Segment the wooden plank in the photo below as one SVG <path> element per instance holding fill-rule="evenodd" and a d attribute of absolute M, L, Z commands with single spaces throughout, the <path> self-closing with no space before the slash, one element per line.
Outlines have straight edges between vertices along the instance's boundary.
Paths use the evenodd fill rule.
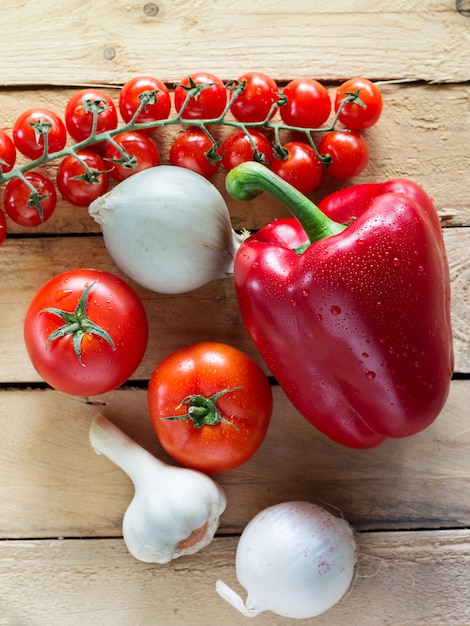
<path fill-rule="evenodd" d="M 218 577 L 237 588 L 234 567 L 237 538 L 249 519 L 265 506 L 287 499 L 314 500 L 348 519 L 359 532 L 360 562 L 352 593 L 333 610 L 314 620 L 320 626 L 383 624 L 387 626 L 467 626 L 470 622 L 470 486 L 468 409 L 470 398 L 469 242 L 470 210 L 467 181 L 470 165 L 468 116 L 470 65 L 469 2 L 410 0 L 346 0 L 336 3 L 270 0 L 232 3 L 227 0 L 162 0 L 156 3 L 74 0 L 64 3 L 3 0 L 0 7 L 2 72 L 0 78 L 0 128 L 9 131 L 19 113 L 33 106 L 47 106 L 62 113 L 73 86 L 99 83 L 117 98 L 117 88 L 135 74 L 154 74 L 172 86 L 191 71 L 206 69 L 228 80 L 250 69 L 266 71 L 282 84 L 300 75 L 325 80 L 332 94 L 341 80 L 359 74 L 381 82 L 386 104 L 380 124 L 365 133 L 372 153 L 368 169 L 356 179 L 341 184 L 325 178 L 314 199 L 348 184 L 405 176 L 418 181 L 433 197 L 445 230 L 452 282 L 456 371 L 468 378 L 452 382 L 450 397 L 439 419 L 424 432 L 402 441 L 388 441 L 373 451 L 355 451 L 335 445 L 316 432 L 292 407 L 278 387 L 274 387 L 275 413 L 265 442 L 254 458 L 241 468 L 216 477 L 227 492 L 228 506 L 215 541 L 205 551 L 163 567 L 139 563 L 128 554 L 121 537 L 121 521 L 133 491 L 128 477 L 105 458 L 94 455 L 88 440 L 88 426 L 94 414 L 100 410 L 159 458 L 170 461 L 160 447 L 148 417 L 145 382 L 156 363 L 172 349 L 199 339 L 216 339 L 237 345 L 258 359 L 240 319 L 230 277 L 184 296 L 160 296 L 138 288 L 150 316 L 152 343 L 130 386 L 96 398 L 75 398 L 35 386 L 39 381 L 27 358 L 22 341 L 22 318 L 31 297 L 46 279 L 67 268 L 93 264 L 116 271 L 87 212 L 61 201 L 53 218 L 38 229 L 25 229 L 8 222 L 10 238 L 0 249 L 0 318 L 4 335 L 0 360 L 0 427 L 2 434 L 0 461 L 0 626 L 156 625 L 235 626 L 246 621 L 214 593 Z M 227 198 L 234 227 L 254 229 L 288 212 L 264 194 L 249 204 Z M 167 162 L 169 146 L 179 128 L 157 134 L 163 162 Z M 266 612 L 255 620 L 262 626 L 286 626 L 290 622 Z M 212 180 L 224 194 L 224 172 Z M 57 162 L 44 169 L 54 178 Z"/>
<path fill-rule="evenodd" d="M 0 265 L 4 270 L 0 278 L 0 315 L 5 333 L 0 362 L 0 383 L 37 382 L 41 380 L 29 361 L 24 344 L 22 320 L 31 299 L 43 283 L 56 274 L 67 269 L 83 267 L 93 267 L 123 275 L 115 266 L 106 251 L 101 237 L 10 239 L 0 249 Z M 133 283 L 146 308 L 150 324 L 150 341 L 144 360 L 134 375 L 133 379 L 148 379 L 158 362 L 176 348 L 201 340 L 216 340 L 231 343 L 246 351 L 261 364 L 258 355 L 241 320 L 234 290 L 232 277 L 215 281 L 204 287 L 188 294 L 165 296 L 138 287 Z M 453 288 L 452 314 L 455 339 L 455 372 L 470 372 L 470 337 L 468 333 L 470 310 L 468 302 L 468 274 L 470 270 L 470 230 L 466 228 L 445 229 L 445 238 L 452 274 Z M 204 311 L 204 315 L 194 315 L 195 311 Z"/>
<path fill-rule="evenodd" d="M 470 470 L 468 460 L 470 436 L 466 415 L 470 399 L 470 381 L 453 381 L 449 399 L 440 417 L 425 431 L 407 439 L 386 442 L 376 449 L 365 451 L 351 450 L 327 440 L 293 409 L 279 388 L 274 388 L 275 410 L 266 440 L 255 456 L 240 468 L 215 477 L 226 491 L 228 506 L 221 519 L 220 533 L 238 533 L 260 509 L 283 500 L 304 499 L 323 503 L 342 513 L 358 530 L 373 529 L 450 528 L 470 526 Z M 127 476 L 104 457 L 95 455 L 88 441 L 89 422 L 98 411 L 102 412 L 144 447 L 163 460 L 175 464 L 161 449 L 148 416 L 146 390 L 126 389 L 87 400 L 69 397 L 54 391 L 0 390 L 0 430 L 2 434 L 2 453 L 0 457 L 0 501 L 3 505 L 0 520 L 0 538 L 20 538 L 121 536 L 122 517 L 131 500 L 133 489 Z"/>
<path fill-rule="evenodd" d="M 467 147 L 470 143 L 470 127 L 463 123 L 468 114 L 469 87 L 465 85 L 446 86 L 430 85 L 388 84 L 381 87 L 384 95 L 385 107 L 379 123 L 364 133 L 371 150 L 370 164 L 361 175 L 343 183 L 333 180 L 326 173 L 321 185 L 311 197 L 316 201 L 336 189 L 356 183 L 384 180 L 399 176 L 411 178 L 423 186 L 433 198 L 445 226 L 470 225 L 470 203 L 464 180 L 470 168 L 470 155 Z M 26 109 L 39 106 L 49 107 L 62 116 L 67 101 L 75 91 L 70 89 L 45 89 L 41 91 L 33 90 L 0 91 L 0 128 L 10 133 L 15 119 Z M 234 228 L 257 228 L 269 222 L 273 217 L 287 215 L 287 210 L 265 193 L 249 204 L 230 199 L 225 192 L 225 172 L 222 170 L 211 180 L 224 195 L 230 209 Z M 68 233 L 99 232 L 99 227 L 89 216 L 86 208 L 73 207 L 61 199 L 52 217 L 38 228 L 25 228 L 17 225 L 8 218 L 8 232 L 21 235 Z M 166 164 L 171 143 L 181 128 L 177 126 L 164 128 L 154 134 L 160 149 L 162 161 Z M 42 170 L 54 180 L 58 163 L 54 162 Z M 107 91 L 117 102 L 118 94 L 116 89 Z M 221 137 L 229 132 L 220 130 Z M 335 88 L 331 86 L 330 91 L 333 96 Z"/>
<path fill-rule="evenodd" d="M 216 538 L 212 544 L 197 555 L 182 558 L 164 566 L 149 565 L 134 560 L 126 551 L 121 541 L 112 539 L 0 542 L 0 582 L 2 589 L 0 624 L 4 626 L 80 626 L 98 623 L 102 626 L 145 626 L 152 623 L 158 626 L 220 626 L 222 618 L 225 626 L 240 626 L 245 619 L 216 594 L 215 581 L 221 579 L 246 597 L 246 593 L 237 582 L 234 567 L 237 538 Z M 363 533 L 358 536 L 359 554 L 356 578 L 347 596 L 334 607 L 313 620 L 319 626 L 362 626 L 371 622 L 387 626 L 461 626 L 470 623 L 468 592 L 470 581 L 470 530 L 459 531 Z M 287 626 L 293 621 L 264 611 L 255 620 L 261 626 Z M 312 619 L 295 620 L 299 626 L 312 625 Z"/>
<path fill-rule="evenodd" d="M 0 11 L 0 18 L 3 28 L 1 48 L 2 64 L 1 82 L 5 85 L 65 85 L 85 83 L 119 83 L 130 73 L 154 73 L 156 64 L 164 79 L 177 81 L 187 72 L 208 69 L 227 78 L 236 78 L 241 68 L 251 69 L 255 57 L 256 67 L 286 79 L 297 73 L 327 79 L 365 74 L 372 78 L 425 80 L 435 82 L 464 82 L 470 77 L 470 51 L 467 33 L 468 21 L 450 0 L 388 3 L 365 0 L 349 0 L 332 7 L 318 0 L 306 3 L 302 0 L 262 0 L 257 2 L 220 0 L 210 2 L 199 0 L 145 3 L 134 0 L 123 3 L 75 0 L 59 5 L 51 0 L 43 0 L 38 3 L 3 0 Z M 27 38 L 17 36 L 29 28 L 34 35 Z M 148 9 L 158 6 L 158 13 Z"/>

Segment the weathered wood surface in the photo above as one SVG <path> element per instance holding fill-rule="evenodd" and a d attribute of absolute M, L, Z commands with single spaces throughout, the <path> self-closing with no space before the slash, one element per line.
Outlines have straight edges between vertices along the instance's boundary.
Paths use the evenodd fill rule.
<path fill-rule="evenodd" d="M 154 626 L 175 626 L 200 624 L 206 626 L 240 626 L 251 623 L 228 606 L 215 592 L 215 581 L 221 579 L 245 596 L 244 590 L 237 583 L 233 563 L 236 538 L 218 538 L 199 555 L 175 561 L 171 567 L 135 563 L 125 550 L 121 541 L 115 539 L 18 541 L 0 543 L 0 580 L 2 588 L 0 603 L 0 626 Z M 356 577 L 349 595 L 328 612 L 313 619 L 290 620 L 266 611 L 255 618 L 258 626 L 335 626 L 372 624 L 383 626 L 467 626 L 470 622 L 470 605 L 467 598 L 470 581 L 470 530 L 457 531 L 361 533 L 358 538 L 360 551 Z"/>
<path fill-rule="evenodd" d="M 220 533 L 239 533 L 259 509 L 286 499 L 309 499 L 337 508 L 359 530 L 376 530 L 467 527 L 470 521 L 468 506 L 470 471 L 468 456 L 470 433 L 466 411 L 468 404 L 468 381 L 454 381 L 449 399 L 439 419 L 423 433 L 403 440 L 387 441 L 378 448 L 364 452 L 341 447 L 326 439 L 292 409 L 280 389 L 275 387 L 275 411 L 265 442 L 252 460 L 236 470 L 216 477 L 227 492 L 228 506 L 221 520 Z M 88 441 L 88 429 L 91 419 L 99 410 L 158 458 L 171 462 L 158 443 L 148 415 L 145 390 L 125 389 L 87 400 L 65 396 L 53 390 L 5 390 L 0 393 L 0 431 L 2 435 L 2 454 L 0 458 L 0 491 L 2 502 L 0 521 L 0 538 L 120 536 L 122 516 L 132 497 L 132 486 L 127 476 L 104 457 L 95 455 Z"/>
<path fill-rule="evenodd" d="M 240 320 L 230 276 L 185 296 L 162 296 L 137 288 L 150 316 L 151 340 L 145 359 L 128 386 L 97 398 L 72 398 L 41 386 L 23 347 L 22 322 L 29 300 L 44 281 L 61 271 L 90 264 L 115 271 L 96 226 L 85 210 L 60 201 L 54 216 L 38 229 L 24 229 L 7 220 L 10 237 L 0 249 L 0 320 L 2 332 L 0 363 L 0 626 L 180 626 L 239 626 L 247 621 L 215 595 L 217 577 L 236 587 L 234 559 L 239 532 L 262 507 L 285 499 L 310 499 L 343 514 L 359 532 L 360 557 L 355 585 L 346 600 L 318 619 L 297 621 L 304 625 L 466 626 L 470 625 L 470 336 L 470 196 L 468 190 L 470 130 L 470 6 L 463 0 L 377 2 L 353 0 L 335 3 L 294 1 L 163 0 L 158 3 L 75 0 L 65 3 L 4 0 L 1 4 L 0 128 L 8 131 L 23 109 L 45 105 L 61 114 L 76 85 L 101 84 L 117 97 L 117 88 L 133 75 L 150 73 L 172 85 L 193 70 L 209 70 L 227 80 L 253 68 L 270 73 L 280 84 L 302 75 L 326 81 L 332 92 L 341 80 L 359 74 L 381 82 L 386 106 L 379 124 L 366 133 L 372 156 L 366 172 L 346 184 L 405 176 L 415 179 L 432 195 L 443 224 L 452 278 L 452 308 L 457 376 L 442 415 L 424 433 L 362 452 L 345 449 L 325 439 L 294 411 L 278 387 L 274 388 L 275 412 L 265 443 L 251 462 L 218 478 L 229 498 L 217 538 L 205 551 L 161 567 L 139 563 L 126 552 L 121 536 L 122 515 L 133 493 L 129 479 L 106 459 L 95 455 L 88 442 L 88 424 L 97 411 L 103 412 L 154 454 L 169 461 L 156 440 L 147 413 L 145 383 L 157 361 L 175 348 L 208 337 L 237 345 L 259 360 Z M 227 199 L 234 227 L 254 229 L 287 212 L 279 203 L 263 195 L 247 204 L 226 197 L 223 172 L 212 179 Z M 164 161 L 178 128 L 155 134 Z M 266 613 L 256 618 L 256 624 L 282 626 L 293 622 Z M 326 177 L 314 200 L 342 186 Z M 56 163 L 45 168 L 53 177 Z"/>
<path fill-rule="evenodd" d="M 130 0 L 125 2 L 82 0 L 70 0 L 66 3 L 3 0 L 0 9 L 2 28 L 2 70 L 0 82 L 7 85 L 118 83 L 130 73 L 154 73 L 157 67 L 165 79 L 176 81 L 185 73 L 209 67 L 216 73 L 228 78 L 237 78 L 241 69 L 255 65 L 282 79 L 291 78 L 294 70 L 297 75 L 311 75 L 330 80 L 353 75 L 366 75 L 373 79 L 420 80 L 435 82 L 464 82 L 468 79 L 470 64 L 468 53 L 468 18 L 457 10 L 457 4 L 465 14 L 466 3 L 447 0 L 386 1 L 348 0 L 336 3 L 326 3 L 320 0 L 260 0 L 240 3 L 229 0 L 217 0 L 217 4 L 203 0 L 159 0 L 155 3 Z"/>

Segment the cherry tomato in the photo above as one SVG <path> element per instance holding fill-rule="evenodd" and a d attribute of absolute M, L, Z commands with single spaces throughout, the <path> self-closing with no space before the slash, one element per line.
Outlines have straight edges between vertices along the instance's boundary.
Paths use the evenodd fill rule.
<path fill-rule="evenodd" d="M 141 105 L 144 92 L 147 92 L 146 97 L 147 101 L 135 121 L 137 123 L 147 123 L 159 120 L 166 119 L 169 115 L 171 108 L 171 101 L 168 89 L 164 83 L 156 78 L 149 76 L 139 76 L 129 80 L 121 89 L 119 99 L 119 111 L 125 123 L 128 123 Z"/>
<path fill-rule="evenodd" d="M 4 195 L 4 206 L 7 213 L 14 222 L 26 227 L 37 226 L 46 221 L 52 214 L 56 206 L 57 196 L 55 188 L 51 180 L 38 171 L 30 171 L 24 174 L 25 179 L 37 190 L 33 191 L 21 178 L 13 178 L 6 184 Z"/>
<path fill-rule="evenodd" d="M 67 271 L 54 277 L 42 286 L 33 298 L 27 310 L 24 322 L 24 338 L 27 351 L 33 365 L 41 377 L 51 386 L 64 393 L 83 396 L 90 396 L 105 393 L 123 384 L 134 373 L 145 353 L 148 337 L 148 321 L 143 305 L 134 290 L 120 278 L 110 273 L 92 269 L 77 269 Z"/>
<path fill-rule="evenodd" d="M 362 130 L 370 127 L 376 123 L 380 117 L 383 107 L 383 100 L 382 95 L 379 89 L 375 84 L 368 80 L 363 78 L 352 78 L 344 83 L 338 88 L 335 99 L 335 111 L 338 111 L 341 102 L 346 99 L 356 94 L 360 101 L 352 101 L 345 104 L 342 109 L 339 115 L 339 121 L 347 128 L 353 130 Z"/>
<path fill-rule="evenodd" d="M 190 169 L 200 174 L 206 178 L 210 178 L 219 169 L 220 163 L 220 154 L 209 137 L 200 128 L 190 128 L 178 136 L 173 143 L 170 149 L 169 158 L 171 164 Z"/>
<path fill-rule="evenodd" d="M 109 143 L 104 159 L 111 161 L 110 168 L 110 174 L 115 181 L 120 182 L 139 171 L 160 164 L 160 157 L 158 149 L 155 143 L 148 134 L 137 131 L 126 131 L 114 136 L 114 141 L 125 150 L 126 154 L 123 156 L 116 145 Z M 115 161 L 123 161 L 120 163 Z"/>
<path fill-rule="evenodd" d="M 16 120 L 14 124 L 12 133 L 15 146 L 22 154 L 32 160 L 41 157 L 44 153 L 44 133 L 47 133 L 48 151 L 50 153 L 62 150 L 65 146 L 67 137 L 65 125 L 58 115 L 52 111 L 44 108 L 33 108 L 22 113 Z"/>
<path fill-rule="evenodd" d="M 226 344 L 214 342 L 201 342 L 174 352 L 157 366 L 150 379 L 148 389 L 148 402 L 150 414 L 155 430 L 163 448 L 180 464 L 207 473 L 225 472 L 243 464 L 255 454 L 265 437 L 271 417 L 273 404 L 271 387 L 267 378 L 259 366 L 243 352 Z"/>
<path fill-rule="evenodd" d="M 0 245 L 4 242 L 7 235 L 7 225 L 5 215 L 3 211 L 0 211 Z"/>
<path fill-rule="evenodd" d="M 357 132 L 332 131 L 326 134 L 322 139 L 319 146 L 319 151 L 321 155 L 329 154 L 331 158 L 331 164 L 327 166 L 326 171 L 332 177 L 345 180 L 356 176 L 365 169 L 369 160 L 369 148 L 364 138 Z"/>
<path fill-rule="evenodd" d="M 0 130 L 0 173 L 5 174 L 13 169 L 16 161 L 16 149 L 13 141 L 9 135 L 2 130 Z"/>
<path fill-rule="evenodd" d="M 175 89 L 174 96 L 175 107 L 177 112 L 180 112 L 184 104 L 189 93 L 191 96 L 186 105 L 182 115 L 182 119 L 212 119 L 220 117 L 226 107 L 227 101 L 227 91 L 223 82 L 213 74 L 205 72 L 198 72 L 184 78 Z M 201 89 L 204 84 L 208 86 Z"/>
<path fill-rule="evenodd" d="M 118 123 L 117 111 L 113 101 L 110 96 L 100 90 L 93 88 L 89 88 L 80 91 L 74 94 L 67 103 L 65 111 L 65 122 L 68 133 L 78 142 L 88 138 L 92 132 L 95 112 L 97 115 L 96 134 L 115 129 Z"/>
<path fill-rule="evenodd" d="M 323 165 L 310 145 L 300 142 L 293 141 L 285 144 L 283 147 L 288 153 L 287 159 L 283 159 L 277 157 L 273 159 L 271 167 L 273 172 L 304 194 L 309 194 L 318 187 L 322 179 L 323 169 Z"/>
<path fill-rule="evenodd" d="M 235 99 L 231 106 L 230 110 L 234 117 L 239 121 L 247 123 L 260 122 L 265 120 L 268 116 L 274 115 L 275 110 L 270 114 L 273 104 L 279 100 L 279 90 L 277 84 L 272 78 L 265 74 L 260 72 L 247 72 L 238 79 L 239 84 L 245 82 L 245 89 Z"/>
<path fill-rule="evenodd" d="M 285 124 L 305 128 L 319 128 L 325 123 L 330 114 L 332 105 L 328 91 L 323 85 L 314 79 L 304 78 L 299 78 L 288 83 L 282 92 L 287 98 L 287 103 L 280 107 L 280 115 Z"/>
<path fill-rule="evenodd" d="M 76 206 L 87 206 L 94 200 L 107 191 L 109 184 L 109 176 L 105 163 L 101 157 L 93 151 L 84 149 L 76 152 L 78 159 L 73 155 L 67 155 L 61 162 L 58 167 L 56 176 L 57 186 L 63 198 L 67 201 Z M 82 161 L 89 167 L 88 171 Z"/>
<path fill-rule="evenodd" d="M 273 147 L 267 137 L 260 132 L 254 129 L 247 131 L 249 135 L 241 129 L 237 129 L 226 137 L 221 146 L 220 151 L 223 156 L 222 164 L 226 171 L 229 171 L 239 164 L 245 162 L 255 160 L 269 166 L 273 157 Z M 256 156 L 254 148 L 256 148 Z"/>

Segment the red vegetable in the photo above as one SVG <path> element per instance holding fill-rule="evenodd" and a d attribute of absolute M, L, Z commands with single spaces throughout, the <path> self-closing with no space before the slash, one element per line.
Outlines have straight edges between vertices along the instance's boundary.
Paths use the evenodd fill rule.
<path fill-rule="evenodd" d="M 217 118 L 222 114 L 225 109 L 227 101 L 227 91 L 222 80 L 211 73 L 205 72 L 197 72 L 187 76 L 176 86 L 174 94 L 174 102 L 176 110 L 179 113 L 185 104 L 182 119 L 212 119 Z"/>
<path fill-rule="evenodd" d="M 346 128 L 353 130 L 363 130 L 372 126 L 377 122 L 381 115 L 383 107 L 383 99 L 379 87 L 367 79 L 358 77 L 347 80 L 339 87 L 336 94 L 334 105 L 335 111 L 338 111 L 341 103 L 346 100 L 339 115 L 339 120 L 343 123 Z"/>
<path fill-rule="evenodd" d="M 249 460 L 259 448 L 265 437 L 271 417 L 273 400 L 270 383 L 260 366 L 240 350 L 226 344 L 215 342 L 201 342 L 176 351 L 161 362 L 154 371 L 149 382 L 148 397 L 149 409 L 155 430 L 164 449 L 182 465 L 207 473 L 225 472 L 239 466 Z"/>
<path fill-rule="evenodd" d="M 150 123 L 156 120 L 166 119 L 170 113 L 171 107 L 171 99 L 168 89 L 164 83 L 158 79 L 151 76 L 136 76 L 125 83 L 120 92 L 118 105 L 120 113 L 125 123 L 129 123 L 143 102 L 145 103 L 135 121 L 137 123 Z"/>
<path fill-rule="evenodd" d="M 87 139 L 92 133 L 96 134 L 115 129 L 118 124 L 118 118 L 116 108 L 113 101 L 110 96 L 98 89 L 92 88 L 87 88 L 75 93 L 69 100 L 66 106 L 64 115 L 66 128 L 71 137 L 77 142 Z M 93 127 L 96 120 L 96 128 Z"/>
<path fill-rule="evenodd" d="M 43 379 L 53 387 L 67 394 L 86 396 L 102 394 L 111 390 L 126 382 L 140 363 L 145 353 L 148 335 L 148 324 L 145 310 L 139 298 L 132 288 L 120 278 L 108 272 L 90 269 L 79 269 L 67 271 L 55 276 L 42 286 L 30 303 L 24 320 L 24 337 L 27 350 L 33 365 Z"/>
<path fill-rule="evenodd" d="M 283 158 L 277 157 L 273 158 L 271 166 L 273 172 L 281 178 L 303 193 L 308 194 L 312 192 L 320 185 L 323 174 L 323 165 L 312 147 L 305 142 L 292 141 L 281 146 L 287 153 L 287 157 Z"/>
<path fill-rule="evenodd" d="M 13 221 L 23 226 L 30 227 L 40 225 L 50 218 L 56 208 L 57 200 L 57 194 L 54 186 L 51 180 L 39 171 L 32 170 L 24 174 L 24 180 L 21 178 L 12 178 L 7 184 L 5 188 L 3 201 L 6 212 Z M 27 182 L 34 187 L 35 191 L 31 189 Z"/>
<path fill-rule="evenodd" d="M 352 187 L 326 198 L 319 208 L 259 164 L 245 163 L 226 176 L 229 193 L 240 199 L 249 199 L 261 191 L 269 191 L 283 200 L 296 217 L 274 221 L 244 241 L 236 256 L 234 272 L 236 288 L 243 319 L 263 358 L 293 404 L 311 423 L 333 440 L 351 447 L 366 448 L 378 445 L 387 437 L 405 437 L 421 431 L 436 418 L 446 401 L 453 369 L 453 355 L 450 316 L 450 279 L 440 223 L 432 201 L 420 187 L 408 180 L 396 180 L 381 184 Z M 304 244 L 306 248 L 302 253 L 298 248 Z"/>
<path fill-rule="evenodd" d="M 114 136 L 114 143 L 109 143 L 105 153 L 104 159 L 106 162 L 111 161 L 109 167 L 111 176 L 115 181 L 120 182 L 139 171 L 156 166 L 160 164 L 160 155 L 156 144 L 150 136 L 146 133 L 138 131 L 126 131 Z M 117 147 L 120 146 L 125 152 L 125 157 Z"/>
<path fill-rule="evenodd" d="M 12 132 L 14 143 L 17 149 L 24 155 L 30 159 L 36 159 L 43 156 L 45 136 L 47 135 L 48 153 L 52 153 L 62 150 L 65 146 L 67 137 L 64 123 L 55 112 L 44 108 L 33 108 L 22 113 L 15 121 Z"/>
<path fill-rule="evenodd" d="M 187 168 L 198 173 L 208 179 L 216 173 L 220 166 L 220 154 L 210 138 L 202 129 L 195 127 L 186 130 L 177 136 L 171 146 L 169 156 L 171 165 Z"/>
<path fill-rule="evenodd" d="M 76 155 L 68 154 L 60 163 L 56 173 L 56 180 L 58 189 L 63 198 L 67 201 L 76 206 L 87 206 L 94 200 L 105 193 L 109 186 L 109 174 L 107 168 L 108 167 L 100 156 L 92 150 L 88 149 L 77 150 Z"/>
<path fill-rule="evenodd" d="M 366 141 L 362 135 L 358 132 L 353 131 L 349 132 L 335 131 L 331 131 L 324 136 L 321 141 L 319 147 L 320 154 L 324 155 L 328 154 L 331 159 L 331 163 L 327 166 L 325 171 L 331 176 L 335 178 L 344 180 L 355 177 L 363 171 L 367 165 L 369 160 L 369 149 Z"/>

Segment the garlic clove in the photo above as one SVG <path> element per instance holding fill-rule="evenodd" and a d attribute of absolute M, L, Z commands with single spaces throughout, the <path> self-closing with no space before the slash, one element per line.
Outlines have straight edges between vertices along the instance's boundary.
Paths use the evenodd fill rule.
<path fill-rule="evenodd" d="M 193 554 L 210 544 L 219 525 L 220 518 L 226 507 L 226 496 L 220 485 L 203 473 L 184 468 L 171 466 L 159 460 L 140 446 L 102 415 L 97 415 L 90 425 L 90 442 L 97 454 L 103 454 L 128 474 L 134 485 L 135 491 L 134 496 L 124 515 L 122 529 L 126 547 L 135 558 L 144 562 L 164 564 L 183 555 Z"/>

